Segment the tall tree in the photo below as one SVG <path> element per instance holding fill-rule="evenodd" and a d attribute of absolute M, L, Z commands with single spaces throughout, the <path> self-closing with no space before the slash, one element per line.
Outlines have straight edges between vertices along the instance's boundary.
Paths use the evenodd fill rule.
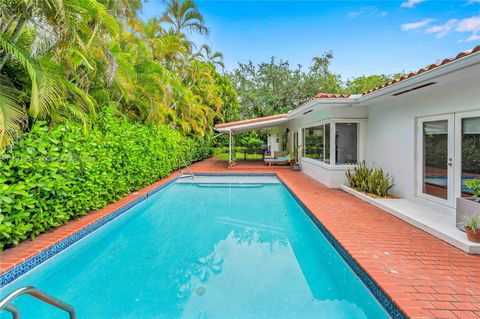
<path fill-rule="evenodd" d="M 63 121 L 78 120 L 84 123 L 85 132 L 95 121 L 96 108 L 115 106 L 119 111 L 133 120 L 158 126 L 168 124 L 179 129 L 182 133 L 203 135 L 211 131 L 212 123 L 222 117 L 221 109 L 230 95 L 225 93 L 222 87 L 228 84 L 215 81 L 219 76 L 212 63 L 218 63 L 219 53 L 210 53 L 211 61 L 205 62 L 203 57 L 194 54 L 195 46 L 186 36 L 184 32 L 207 32 L 203 18 L 195 4 L 191 0 L 170 2 L 163 19 L 153 19 L 145 23 L 137 19 L 142 0 L 1 0 L 0 5 L 0 149 L 9 144 L 21 129 L 28 128 L 36 119 L 45 119 L 52 125 Z M 172 28 L 166 31 L 162 24 L 171 20 Z"/>
<path fill-rule="evenodd" d="M 171 25 L 176 34 L 178 35 L 185 32 L 197 32 L 204 35 L 208 35 L 209 31 L 205 24 L 203 16 L 200 12 L 196 4 L 191 0 L 172 0 L 167 3 L 167 8 L 161 19 L 161 21 Z"/>
<path fill-rule="evenodd" d="M 229 76 L 238 94 L 241 107 L 239 111 L 242 118 L 249 118 L 269 115 L 287 112 L 313 96 L 319 92 L 340 93 L 342 89 L 340 76 L 330 71 L 329 64 L 333 57 L 330 52 L 320 57 L 314 58 L 311 67 L 306 71 L 300 66 L 292 68 L 288 61 L 278 60 L 272 57 L 269 63 L 262 63 L 255 65 L 251 62 L 244 64 L 240 63 L 239 65 Z"/>
<path fill-rule="evenodd" d="M 217 51 L 218 52 L 213 52 L 213 51 L 210 46 L 206 45 L 208 44 L 203 44 L 200 49 L 197 53 L 197 55 L 201 60 L 211 64 L 215 66 L 219 66 L 223 69 L 225 66 L 223 62 L 223 54 Z"/>

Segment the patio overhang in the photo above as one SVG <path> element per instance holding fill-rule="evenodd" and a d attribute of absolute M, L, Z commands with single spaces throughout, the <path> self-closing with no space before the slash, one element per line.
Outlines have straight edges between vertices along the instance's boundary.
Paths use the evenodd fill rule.
<path fill-rule="evenodd" d="M 216 131 L 229 134 L 229 164 L 232 164 L 233 160 L 232 155 L 234 140 L 233 138 L 234 134 L 244 132 L 255 130 L 264 129 L 277 126 L 277 125 L 282 124 L 288 121 L 287 114 L 279 114 L 270 116 L 252 119 L 221 124 L 215 126 Z"/>
<path fill-rule="evenodd" d="M 255 130 L 264 129 L 276 126 L 284 123 L 288 121 L 287 114 L 279 114 L 277 115 L 263 117 L 252 119 L 221 124 L 215 126 L 215 130 L 221 132 L 228 132 L 237 133 Z"/>

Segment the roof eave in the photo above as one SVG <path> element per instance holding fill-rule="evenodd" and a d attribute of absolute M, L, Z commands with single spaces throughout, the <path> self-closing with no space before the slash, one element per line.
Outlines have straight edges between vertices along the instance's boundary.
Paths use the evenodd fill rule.
<path fill-rule="evenodd" d="M 394 93 L 401 90 L 407 89 L 422 82 L 426 82 L 438 77 L 470 67 L 480 63 L 480 52 L 472 54 L 438 67 L 424 72 L 415 76 L 403 80 L 385 87 L 363 95 L 358 98 L 358 102 L 361 103 L 386 95 Z"/>
<path fill-rule="evenodd" d="M 291 111 L 287 113 L 287 118 L 292 118 L 298 115 L 307 111 L 318 105 L 351 105 L 358 104 L 358 96 L 346 98 L 316 98 L 306 103 L 298 108 Z"/>
<path fill-rule="evenodd" d="M 267 128 L 278 125 L 278 124 L 282 124 L 288 121 L 287 117 L 285 116 L 286 117 L 282 117 L 274 119 L 249 123 L 242 124 L 238 125 L 226 126 L 218 128 L 215 128 L 216 131 L 221 132 L 231 132 L 229 131 L 236 132 L 247 131 L 251 129 L 258 129 Z"/>

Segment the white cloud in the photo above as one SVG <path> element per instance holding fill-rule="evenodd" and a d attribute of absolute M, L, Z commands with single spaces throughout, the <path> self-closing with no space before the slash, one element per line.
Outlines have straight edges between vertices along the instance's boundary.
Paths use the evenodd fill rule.
<path fill-rule="evenodd" d="M 467 40 L 466 38 L 466 42 L 475 41 L 480 40 L 480 35 L 479 35 L 476 33 L 472 34 Z"/>
<path fill-rule="evenodd" d="M 438 38 L 442 38 L 449 34 L 449 32 L 455 28 L 459 20 L 455 19 L 450 19 L 448 22 L 442 25 L 438 25 L 432 26 L 426 29 L 426 33 L 429 34 L 434 34 Z"/>
<path fill-rule="evenodd" d="M 446 36 L 452 32 L 465 33 L 471 33 L 469 39 L 460 40 L 460 42 L 464 42 L 480 40 L 480 16 L 473 16 L 473 17 L 462 19 L 449 19 L 446 23 L 437 25 L 429 25 L 436 19 L 424 19 L 420 21 L 411 23 L 402 24 L 401 27 L 404 31 L 420 30 L 424 30 L 425 34 L 433 34 L 437 38 L 442 38 Z M 480 1 L 480 0 L 474 0 L 476 1 Z"/>
<path fill-rule="evenodd" d="M 456 31 L 461 32 L 473 32 L 480 31 L 480 16 L 476 16 L 478 17 L 473 17 L 461 20 L 458 24 Z"/>
<path fill-rule="evenodd" d="M 415 5 L 423 2 L 427 0 L 407 0 L 407 1 L 402 3 L 401 6 L 401 7 L 408 8 L 413 8 Z"/>
<path fill-rule="evenodd" d="M 352 11 L 348 13 L 348 17 L 351 18 L 355 18 L 362 15 L 367 15 L 380 17 L 384 17 L 388 15 L 388 12 L 384 11 L 380 11 L 376 6 L 370 6 L 366 7 L 362 7 L 357 11 Z"/>
<path fill-rule="evenodd" d="M 411 23 L 402 24 L 401 27 L 404 31 L 409 31 L 418 29 L 423 28 L 430 24 L 432 22 L 436 20 L 434 19 L 427 18 L 420 21 Z"/>

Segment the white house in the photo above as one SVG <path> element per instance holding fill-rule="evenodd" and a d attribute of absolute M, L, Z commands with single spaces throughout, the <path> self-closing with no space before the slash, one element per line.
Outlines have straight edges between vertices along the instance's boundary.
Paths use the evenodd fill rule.
<path fill-rule="evenodd" d="M 218 131 L 234 134 L 238 132 L 262 129 L 269 129 L 268 145 L 273 152 L 284 151 L 292 152 L 296 145 L 302 145 L 299 156 L 302 171 L 329 187 L 338 188 L 347 183 L 344 172 L 364 159 L 368 165 L 379 167 L 394 176 L 393 192 L 403 200 L 389 202 L 387 206 L 380 200 L 374 204 L 455 245 L 460 245 L 445 237 L 445 224 L 452 224 L 452 232 L 456 231 L 454 211 L 456 197 L 469 196 L 464 186 L 464 181 L 475 177 L 480 178 L 480 45 L 472 50 L 434 64 L 360 95 L 318 94 L 310 100 L 285 114 L 217 125 Z M 461 248 L 470 252 L 476 248 Z M 443 234 L 437 234 L 436 228 Z"/>

